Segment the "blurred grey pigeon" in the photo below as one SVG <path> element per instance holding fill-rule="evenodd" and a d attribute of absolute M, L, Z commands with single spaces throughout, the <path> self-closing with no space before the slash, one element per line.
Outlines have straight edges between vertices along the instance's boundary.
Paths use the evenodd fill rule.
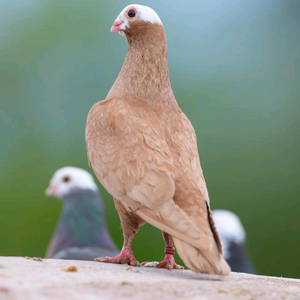
<path fill-rule="evenodd" d="M 246 238 L 246 234 L 242 224 L 238 216 L 231 211 L 223 210 L 213 210 L 213 216 L 223 247 L 223 255 L 225 259 L 231 267 L 232 271 L 237 272 L 256 274 L 256 272 L 252 262 L 248 254 L 245 243 Z"/>
<path fill-rule="evenodd" d="M 107 229 L 102 200 L 97 187 L 90 173 L 82 169 L 74 167 L 64 167 L 55 172 L 46 191 L 46 195 L 51 196 L 55 196 L 63 201 L 63 209 L 54 234 L 47 250 L 46 257 L 51 258 L 82 260 L 94 260 L 96 257 L 109 255 L 112 256 L 117 255 L 119 251 L 113 242 Z"/>

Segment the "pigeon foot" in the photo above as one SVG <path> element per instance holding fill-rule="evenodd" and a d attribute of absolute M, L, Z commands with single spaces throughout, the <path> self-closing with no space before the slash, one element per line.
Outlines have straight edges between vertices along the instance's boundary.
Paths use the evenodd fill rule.
<path fill-rule="evenodd" d="M 185 268 L 177 264 L 176 263 L 174 259 L 173 255 L 169 255 L 167 254 L 164 259 L 163 261 L 159 262 L 143 262 L 141 265 L 141 266 L 148 267 L 162 268 L 170 270 L 175 269 L 183 269 Z"/>
<path fill-rule="evenodd" d="M 99 257 L 94 259 L 95 261 L 102 262 L 120 264 L 127 264 L 133 266 L 140 266 L 139 262 L 135 259 L 133 252 L 131 248 L 132 247 L 126 246 L 128 247 L 123 247 L 121 251 L 118 256 L 112 257 L 107 257 L 109 256 L 103 257 Z"/>

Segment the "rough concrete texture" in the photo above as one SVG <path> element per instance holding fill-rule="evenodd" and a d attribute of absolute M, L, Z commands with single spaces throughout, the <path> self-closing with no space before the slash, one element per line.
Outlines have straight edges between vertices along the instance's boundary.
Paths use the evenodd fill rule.
<path fill-rule="evenodd" d="M 234 273 L 227 277 L 221 277 L 197 274 L 187 270 L 166 270 L 142 267 L 130 267 L 126 265 L 117 265 L 95 262 L 72 261 L 48 259 L 36 260 L 31 258 L 11 257 L 0 257 L 0 300 L 52 300 L 69 299 L 76 300 L 127 299 L 139 299 L 148 300 L 161 299 L 165 300 L 172 299 L 219 300 L 232 299 L 255 300 L 300 299 L 300 280 Z"/>

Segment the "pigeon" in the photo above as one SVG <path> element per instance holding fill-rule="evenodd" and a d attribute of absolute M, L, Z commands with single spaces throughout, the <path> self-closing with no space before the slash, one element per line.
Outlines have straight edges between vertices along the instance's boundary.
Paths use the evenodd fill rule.
<path fill-rule="evenodd" d="M 63 167 L 55 172 L 46 191 L 46 195 L 51 196 L 55 196 L 63 201 L 63 209 L 54 234 L 46 253 L 46 258 L 53 258 L 75 260 L 92 260 L 100 255 L 116 255 L 118 251 L 107 230 L 102 201 L 99 191 L 90 173 L 82 169 L 74 167 Z"/>
<path fill-rule="evenodd" d="M 105 99 L 93 105 L 88 114 L 86 125 L 86 140 L 88 160 L 95 174 L 104 187 L 113 197 L 115 206 L 120 218 L 124 236 L 123 247 L 119 255 L 112 257 L 98 257 L 98 261 L 112 263 L 126 263 L 132 265 L 140 265 L 132 251 L 132 241 L 140 226 L 147 222 L 161 230 L 165 241 L 165 258 L 155 267 L 170 269 L 183 268 L 176 264 L 173 255 L 176 247 L 179 255 L 187 267 L 196 272 L 223 275 L 230 274 L 230 268 L 222 255 L 222 246 L 213 220 L 208 193 L 200 163 L 195 132 L 192 125 L 177 103 L 170 84 L 167 57 L 167 46 L 164 28 L 161 20 L 155 11 L 149 7 L 133 4 L 124 8 L 113 23 L 110 32 L 117 32 L 125 37 L 129 46 L 121 71 Z"/>
<path fill-rule="evenodd" d="M 238 216 L 234 213 L 230 211 L 226 210 L 213 210 L 213 215 L 214 219 L 223 247 L 223 255 L 226 260 L 234 272 L 240 272 L 253 274 L 257 274 L 253 264 L 248 254 L 245 243 L 246 237 L 245 230 Z"/>

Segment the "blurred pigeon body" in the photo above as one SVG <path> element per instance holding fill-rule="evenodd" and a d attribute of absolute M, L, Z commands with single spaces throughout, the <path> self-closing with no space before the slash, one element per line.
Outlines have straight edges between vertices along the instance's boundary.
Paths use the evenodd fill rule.
<path fill-rule="evenodd" d="M 46 257 L 53 258 L 83 260 L 91 260 L 100 255 L 114 255 L 118 252 L 116 247 L 112 241 L 107 229 L 104 214 L 104 210 L 101 198 L 97 187 L 91 175 L 86 171 L 82 169 L 71 167 L 65 167 L 56 171 L 46 192 L 50 196 L 55 196 L 63 201 L 64 206 L 55 232 L 47 251 Z"/>
<path fill-rule="evenodd" d="M 242 224 L 238 216 L 232 212 L 225 210 L 214 210 L 213 213 L 214 220 L 223 246 L 223 255 L 226 260 L 234 272 L 241 272 L 246 273 L 257 274 L 250 259 L 246 247 L 245 242 L 246 238 L 246 234 Z"/>

